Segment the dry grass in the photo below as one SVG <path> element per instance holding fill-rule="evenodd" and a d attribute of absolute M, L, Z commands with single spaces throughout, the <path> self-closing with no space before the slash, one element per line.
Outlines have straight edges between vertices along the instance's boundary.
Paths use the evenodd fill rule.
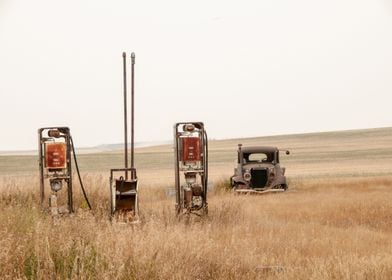
<path fill-rule="evenodd" d="M 38 181 L 35 157 L 0 157 L 0 279 L 392 279 L 392 160 L 391 129 L 371 130 L 368 134 L 360 132 L 248 139 L 211 142 L 210 174 L 215 187 L 209 196 L 209 216 L 204 218 L 177 219 L 174 213 L 174 197 L 166 197 L 166 189 L 173 185 L 173 172 L 171 168 L 171 151 L 168 146 L 140 149 L 137 153 L 137 164 L 140 183 L 140 203 L 142 223 L 135 225 L 112 223 L 109 218 L 109 205 L 108 168 L 121 165 L 121 157 L 114 153 L 81 156 L 80 164 L 84 180 L 94 211 L 87 210 L 76 182 L 75 187 L 75 205 L 78 211 L 73 216 L 53 220 L 40 206 L 38 200 Z M 291 148 L 292 156 L 284 159 L 290 183 L 290 190 L 285 193 L 256 196 L 236 196 L 226 190 L 227 178 L 231 175 L 236 142 L 270 144 Z M 146 168 L 153 163 L 152 171 Z"/>
<path fill-rule="evenodd" d="M 178 219 L 174 216 L 173 199 L 166 197 L 164 188 L 145 188 L 141 190 L 142 223 L 138 225 L 126 225 L 110 222 L 108 215 L 109 208 L 106 193 L 101 191 L 107 188 L 106 177 L 85 176 L 85 184 L 90 186 L 90 196 L 96 210 L 92 213 L 82 209 L 84 205 L 80 193 L 76 194 L 76 204 L 80 207 L 74 216 L 54 220 L 40 209 L 37 199 L 37 185 L 29 183 L 37 178 L 3 179 L 0 200 L 0 273 L 4 279 L 182 279 L 392 279 L 392 210 L 390 206 L 392 178 L 351 179 L 331 181 L 293 182 L 291 191 L 281 194 L 258 196 L 237 196 L 221 190 L 211 193 L 209 204 L 209 216 L 205 218 Z"/>

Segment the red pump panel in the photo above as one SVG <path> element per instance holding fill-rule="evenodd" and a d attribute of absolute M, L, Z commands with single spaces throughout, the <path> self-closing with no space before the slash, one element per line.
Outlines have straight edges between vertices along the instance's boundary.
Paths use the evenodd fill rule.
<path fill-rule="evenodd" d="M 45 167 L 49 169 L 65 169 L 67 165 L 66 160 L 66 155 L 67 147 L 65 143 L 45 143 Z"/>
<path fill-rule="evenodd" d="M 185 137 L 183 138 L 182 139 L 182 161 L 186 162 L 190 162 L 199 161 L 201 160 L 200 137 Z"/>

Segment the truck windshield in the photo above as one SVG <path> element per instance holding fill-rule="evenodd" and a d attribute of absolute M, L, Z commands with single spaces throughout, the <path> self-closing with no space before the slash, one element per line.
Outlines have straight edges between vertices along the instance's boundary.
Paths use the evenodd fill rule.
<path fill-rule="evenodd" d="M 273 153 L 253 153 L 249 154 L 244 154 L 243 156 L 245 163 L 260 162 L 272 162 L 273 160 Z"/>

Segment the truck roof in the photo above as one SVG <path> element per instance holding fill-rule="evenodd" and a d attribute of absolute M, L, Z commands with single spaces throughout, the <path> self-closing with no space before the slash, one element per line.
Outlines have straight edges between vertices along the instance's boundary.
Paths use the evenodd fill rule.
<path fill-rule="evenodd" d="M 277 151 L 278 149 L 277 147 L 269 146 L 251 146 L 247 147 L 242 147 L 241 149 L 242 153 L 259 153 L 257 152 L 266 153 L 271 153 Z"/>

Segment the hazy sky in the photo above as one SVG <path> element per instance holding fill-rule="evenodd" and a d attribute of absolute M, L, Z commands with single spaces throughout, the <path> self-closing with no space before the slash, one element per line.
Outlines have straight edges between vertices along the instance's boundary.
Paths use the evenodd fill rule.
<path fill-rule="evenodd" d="M 340 0 L 318 1 L 314 0 L 200 1 L 112 1 L 0 0 L 0 127 L 1 131 L 0 150 L 35 149 L 37 145 L 37 128 L 46 126 L 65 125 L 70 127 L 77 146 L 92 146 L 107 143 L 118 143 L 123 141 L 122 98 L 122 51 L 136 52 L 136 141 L 155 141 L 172 139 L 172 125 L 177 121 L 204 121 L 210 138 L 226 138 L 388 126 L 392 124 L 392 0 Z"/>

